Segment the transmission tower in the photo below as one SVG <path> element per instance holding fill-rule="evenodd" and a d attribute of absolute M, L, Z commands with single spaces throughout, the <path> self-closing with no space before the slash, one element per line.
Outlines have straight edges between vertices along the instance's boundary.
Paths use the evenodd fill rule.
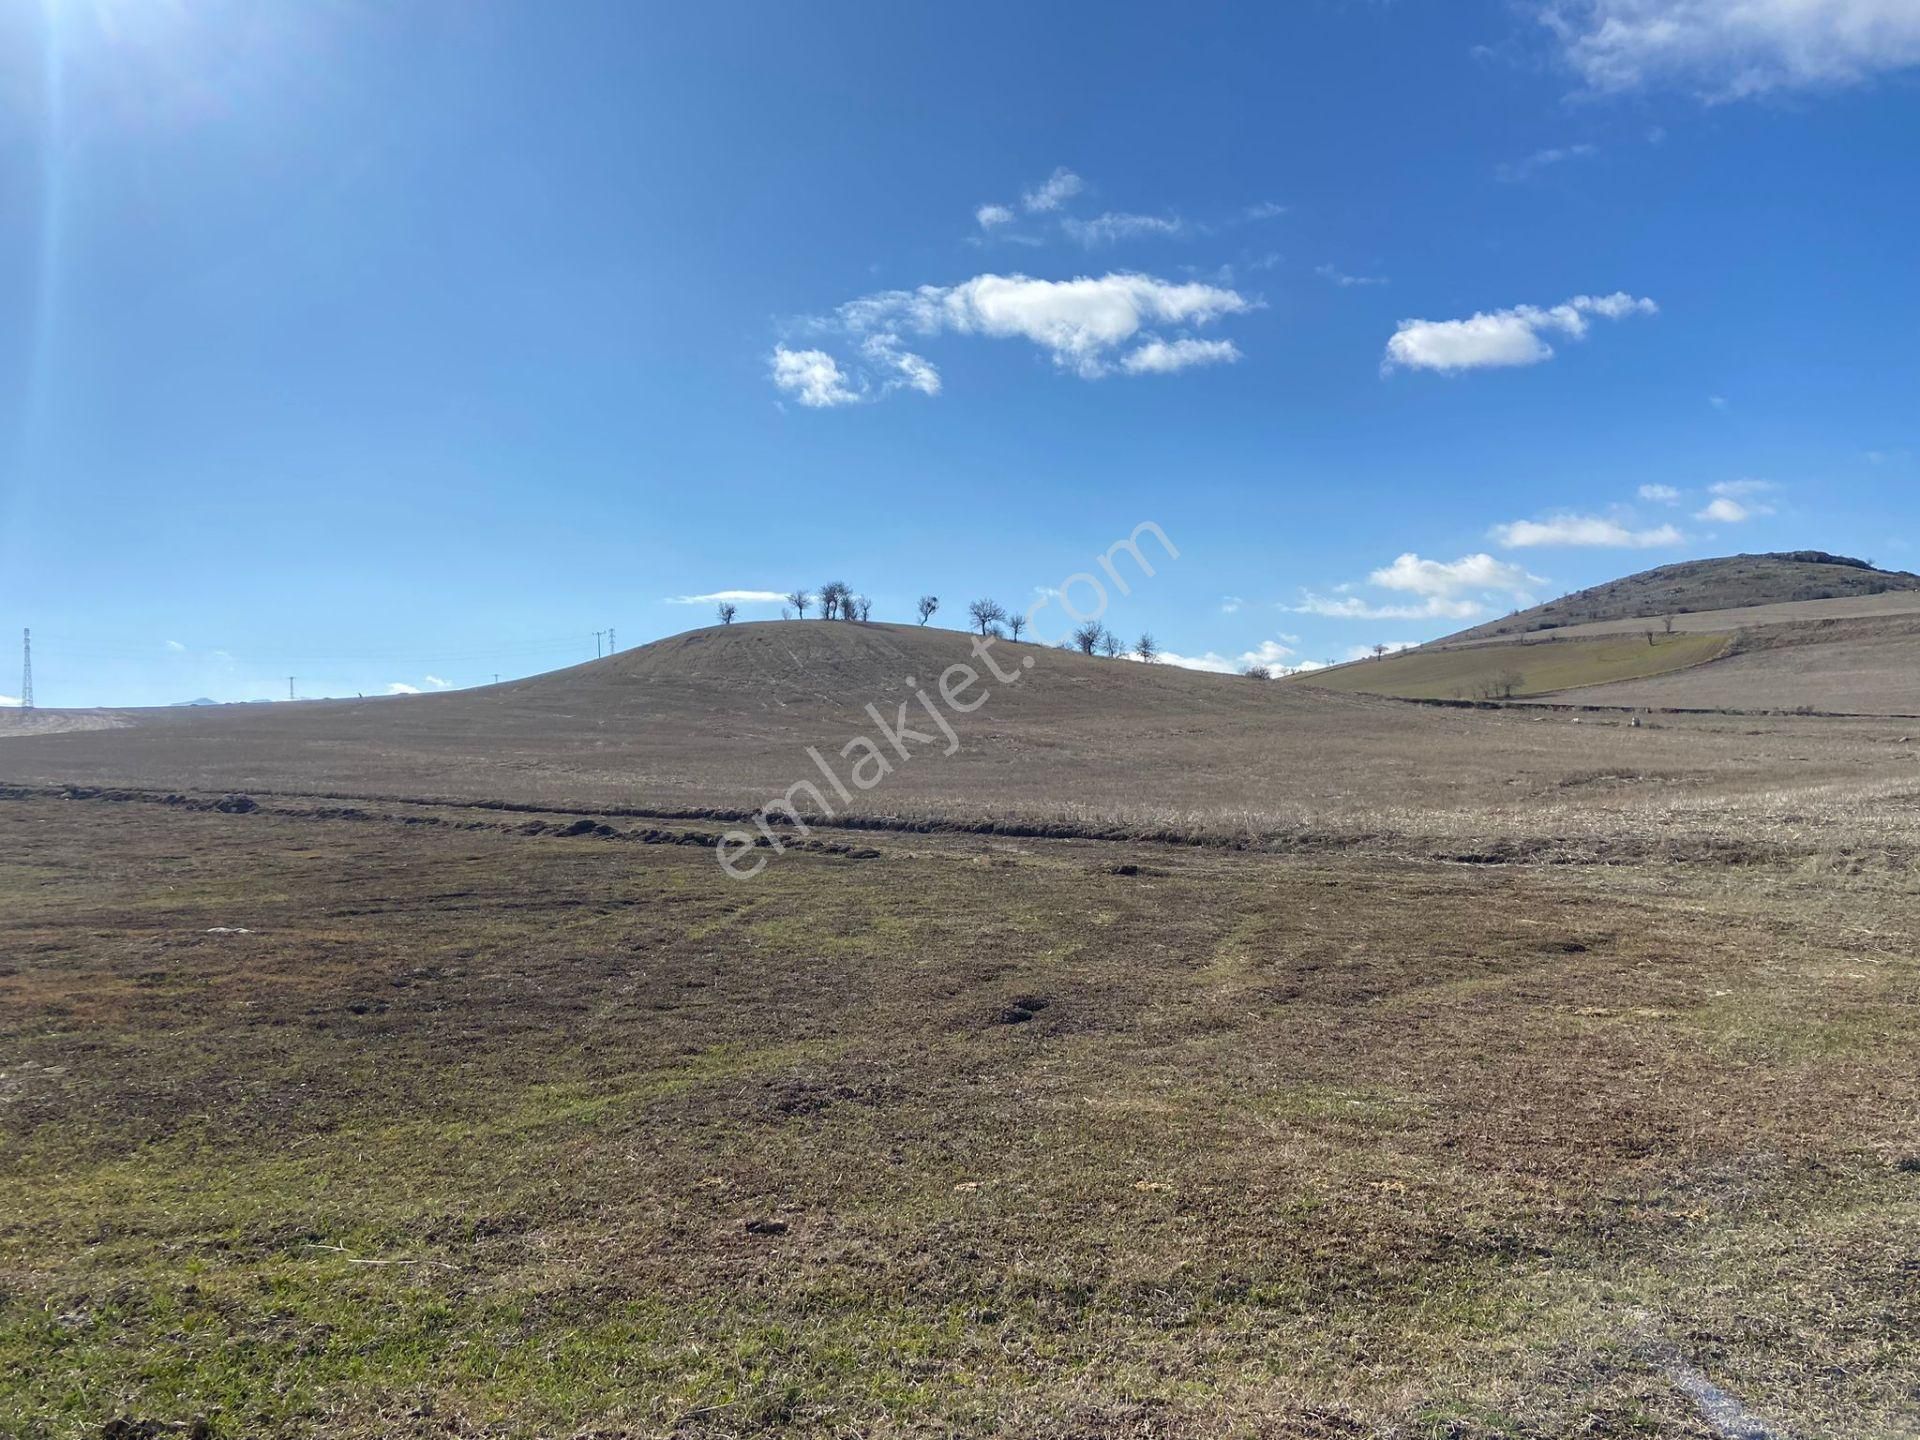
<path fill-rule="evenodd" d="M 32 657 L 30 629 L 23 629 L 23 674 L 20 701 L 22 709 L 30 709 L 34 707 Z"/>

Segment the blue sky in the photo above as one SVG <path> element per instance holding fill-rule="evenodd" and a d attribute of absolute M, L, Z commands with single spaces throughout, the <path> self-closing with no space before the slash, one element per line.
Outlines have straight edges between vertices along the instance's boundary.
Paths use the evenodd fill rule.
<path fill-rule="evenodd" d="M 976 595 L 1024 603 L 1148 519 L 1182 552 L 1107 617 L 1201 663 L 1310 662 L 1439 634 L 1528 600 L 1687 556 L 1816 545 L 1920 569 L 1920 359 L 1916 359 L 1920 11 L 1908 0 L 1526 0 L 1223 6 L 301 3 L 266 0 L 41 0 L 0 16 L 0 655 L 32 625 L 41 705 L 275 696 L 467 685 L 593 657 L 595 631 L 615 627 L 622 647 L 711 621 L 710 595 L 849 581 L 894 620 L 930 590 L 952 624 Z"/>

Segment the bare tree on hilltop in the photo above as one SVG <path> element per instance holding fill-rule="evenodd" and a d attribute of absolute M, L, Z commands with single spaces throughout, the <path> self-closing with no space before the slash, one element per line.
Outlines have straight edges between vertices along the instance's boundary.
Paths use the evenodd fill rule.
<path fill-rule="evenodd" d="M 818 594 L 818 601 L 824 619 L 853 619 L 852 603 L 853 597 L 849 587 L 844 582 L 830 581 L 820 587 Z"/>
<path fill-rule="evenodd" d="M 796 612 L 800 619 L 804 619 L 808 608 L 812 603 L 812 597 L 804 588 L 791 591 L 785 598 L 786 603 Z"/>
<path fill-rule="evenodd" d="M 940 606 L 938 597 L 931 595 L 923 595 L 917 603 L 917 612 L 920 624 L 924 626 Z"/>
<path fill-rule="evenodd" d="M 716 614 L 721 625 L 730 625 L 736 617 L 738 608 L 735 603 L 723 601 L 718 604 Z"/>
<path fill-rule="evenodd" d="M 1263 664 L 1253 663 L 1243 668 L 1241 674 L 1247 678 L 1258 680 L 1272 680 L 1272 672 L 1269 667 Z"/>
<path fill-rule="evenodd" d="M 1150 632 L 1146 632 L 1141 635 L 1135 645 L 1134 653 L 1140 661 L 1150 664 L 1155 662 L 1159 655 L 1157 644 Z"/>
<path fill-rule="evenodd" d="M 1101 653 L 1107 658 L 1117 658 L 1124 650 L 1123 642 L 1111 630 L 1103 629 L 1100 640 Z"/>
<path fill-rule="evenodd" d="M 1006 627 L 1009 635 L 1013 640 L 1018 641 L 1023 631 L 1027 628 L 1028 620 L 1025 614 L 1009 611 L 1006 616 Z"/>
<path fill-rule="evenodd" d="M 1104 632 L 1103 627 L 1096 621 L 1089 621 L 1077 627 L 1072 633 L 1071 640 L 1072 646 L 1084 655 L 1093 656 L 1098 649 Z"/>
<path fill-rule="evenodd" d="M 857 614 L 857 619 L 863 623 L 869 621 L 872 603 L 870 598 L 863 595 L 852 597 L 852 604 Z"/>
<path fill-rule="evenodd" d="M 970 603 L 968 610 L 969 616 L 983 637 L 987 634 L 989 627 L 1007 618 L 1005 611 L 999 603 L 988 599 L 980 599 Z"/>

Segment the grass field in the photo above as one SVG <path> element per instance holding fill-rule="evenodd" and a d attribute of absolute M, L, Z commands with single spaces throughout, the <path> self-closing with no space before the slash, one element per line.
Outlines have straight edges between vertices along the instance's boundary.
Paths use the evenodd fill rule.
<path fill-rule="evenodd" d="M 1920 716 L 1920 616 L 1892 614 L 1776 625 L 1743 634 L 1736 654 L 1703 669 L 1598 686 L 1580 695 L 1595 704 L 1716 707 L 1753 711 L 1801 706 L 1836 714 Z"/>
<path fill-rule="evenodd" d="M 954 755 L 922 754 L 746 883 L 716 865 L 711 841 L 901 688 L 967 653 L 951 632 L 799 623 L 716 630 L 498 691 L 395 702 L 111 716 L 117 729 L 13 735 L 0 756 L 0 1437 L 663 1436 L 1391 1437 L 1713 1436 L 1682 1382 L 1698 1373 L 1797 1440 L 1919 1433 L 1920 1042 L 1920 770 L 1902 721 L 1662 716 L 1637 729 L 1591 717 L 1449 709 L 1043 652 L 1027 677 L 968 717 Z"/>
<path fill-rule="evenodd" d="M 1831 621 L 1880 621 L 1891 631 L 1909 627 L 1920 615 L 1920 590 L 1900 590 L 1871 595 L 1765 604 L 1655 616 L 1651 623 L 1663 633 L 1669 619 L 1677 632 L 1723 634 L 1815 626 Z M 1560 641 L 1610 635 L 1643 635 L 1650 621 L 1644 616 L 1561 625 L 1548 632 L 1528 631 L 1473 638 L 1474 632 L 1433 642 L 1437 645 L 1471 645 L 1497 641 L 1501 643 L 1529 643 L 1550 637 Z"/>
<path fill-rule="evenodd" d="M 841 812 L 881 823 L 1049 828 L 1059 833 L 1187 836 L 1290 844 L 1332 842 L 1420 850 L 1498 843 L 1557 846 L 1586 836 L 1639 853 L 1683 840 L 1802 843 L 1808 814 L 1872 815 L 1883 836 L 1913 832 L 1916 814 L 1884 795 L 1913 777 L 1913 750 L 1896 745 L 1912 724 L 1671 716 L 1639 729 L 1590 718 L 1580 726 L 1522 712 L 1433 710 L 1361 694 L 1070 655 L 1035 647 L 1006 647 L 1037 662 L 956 724 L 961 746 L 951 756 L 924 745 L 875 788 L 836 802 Z M 907 676 L 932 677 L 972 658 L 967 636 L 928 628 L 793 622 L 701 631 L 576 669 L 488 690 L 392 700 L 119 713 L 120 729 L 0 737 L 0 781 L 381 799 L 403 797 L 633 811 L 750 813 L 801 779 L 825 783 L 806 751 L 835 757 L 853 736 L 876 734 L 867 702 L 891 717 Z"/>
<path fill-rule="evenodd" d="M 1724 634 L 1657 634 L 1652 643 L 1642 634 L 1453 648 L 1402 653 L 1296 677 L 1290 683 L 1345 691 L 1418 699 L 1470 699 L 1536 696 L 1584 686 L 1639 679 L 1681 670 L 1717 659 L 1726 652 L 1732 638 Z"/>
<path fill-rule="evenodd" d="M 454 829 L 421 811 L 337 819 L 20 797 L 0 804 L 8 956 L 1 983 L 0 1434 L 91 1437 L 116 1418 L 234 1435 L 1709 1435 L 1668 1374 L 1675 1354 L 1796 1435 L 1896 1436 L 1920 1419 L 1920 1293 L 1910 1270 L 1920 1235 L 1920 1028 L 1910 874 L 1889 866 L 1534 868 L 902 835 L 865 861 L 795 853 L 743 888 L 698 848 Z"/>

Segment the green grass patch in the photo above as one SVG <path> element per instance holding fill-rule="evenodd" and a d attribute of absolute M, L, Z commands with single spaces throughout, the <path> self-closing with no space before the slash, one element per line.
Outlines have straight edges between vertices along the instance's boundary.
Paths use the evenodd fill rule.
<path fill-rule="evenodd" d="M 1402 653 L 1302 676 L 1295 682 L 1324 688 L 1413 699 L 1470 700 L 1537 696 L 1579 687 L 1664 674 L 1720 659 L 1731 643 L 1731 636 L 1715 634 L 1658 634 L 1650 644 L 1644 635 L 1486 645 L 1467 648 Z"/>

